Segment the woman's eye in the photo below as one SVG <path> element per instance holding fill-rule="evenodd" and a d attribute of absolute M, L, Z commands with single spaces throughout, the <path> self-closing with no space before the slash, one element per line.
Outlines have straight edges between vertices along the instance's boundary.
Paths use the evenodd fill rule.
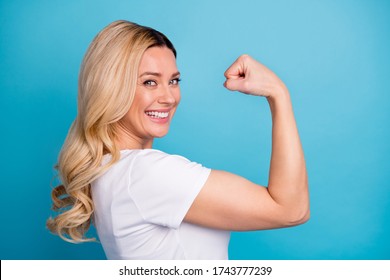
<path fill-rule="evenodd" d="M 146 86 L 154 86 L 158 84 L 154 81 L 152 80 L 148 80 L 142 83 Z"/>
<path fill-rule="evenodd" d="M 176 78 L 170 81 L 171 86 L 172 85 L 178 85 L 181 80 L 180 78 Z"/>

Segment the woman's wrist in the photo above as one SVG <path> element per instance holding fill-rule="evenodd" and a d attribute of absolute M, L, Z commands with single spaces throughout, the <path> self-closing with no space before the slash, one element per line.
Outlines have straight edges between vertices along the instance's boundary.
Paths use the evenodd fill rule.
<path fill-rule="evenodd" d="M 270 104 L 273 103 L 286 102 L 290 102 L 290 95 L 288 90 L 286 86 L 282 83 L 274 88 L 270 94 L 270 95 L 267 96 L 267 99 Z"/>

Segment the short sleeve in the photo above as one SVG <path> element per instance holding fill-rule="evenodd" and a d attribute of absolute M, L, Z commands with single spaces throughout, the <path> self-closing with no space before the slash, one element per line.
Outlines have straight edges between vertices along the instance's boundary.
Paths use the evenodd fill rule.
<path fill-rule="evenodd" d="M 178 228 L 196 197 L 205 183 L 209 175 L 211 170 L 199 164 L 180 156 L 170 155 L 157 150 L 142 150 L 137 156 L 133 162 L 130 174 L 129 192 L 141 215 L 147 221 L 156 224 L 173 228 Z"/>

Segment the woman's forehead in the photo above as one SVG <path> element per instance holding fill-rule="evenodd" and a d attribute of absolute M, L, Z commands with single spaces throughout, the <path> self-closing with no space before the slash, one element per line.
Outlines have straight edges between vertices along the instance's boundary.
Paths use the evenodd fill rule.
<path fill-rule="evenodd" d="M 176 59 L 173 53 L 169 48 L 165 47 L 153 47 L 146 50 L 141 60 L 139 68 L 139 74 L 141 75 L 146 72 L 156 73 L 160 73 L 161 75 L 166 74 L 170 75 L 175 72 L 178 72 L 176 63 Z"/>

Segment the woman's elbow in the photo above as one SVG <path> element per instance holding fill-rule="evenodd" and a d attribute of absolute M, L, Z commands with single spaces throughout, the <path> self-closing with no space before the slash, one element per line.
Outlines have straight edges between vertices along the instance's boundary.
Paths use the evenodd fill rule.
<path fill-rule="evenodd" d="M 304 186 L 304 192 L 302 198 L 297 201 L 299 201 L 293 208 L 292 206 L 292 211 L 289 213 L 292 215 L 289 215 L 290 221 L 289 221 L 292 227 L 293 226 L 300 225 L 306 223 L 310 218 L 310 202 L 309 198 L 307 180 Z"/>
<path fill-rule="evenodd" d="M 294 215 L 289 215 L 289 219 L 287 221 L 287 225 L 285 226 L 297 226 L 306 223 L 310 218 L 310 208 L 308 207 L 309 208 L 305 209 L 293 214 Z"/>
<path fill-rule="evenodd" d="M 296 225 L 300 225 L 306 223 L 310 218 L 310 209 L 308 208 L 301 217 L 298 217 L 300 218 L 296 220 Z"/>

